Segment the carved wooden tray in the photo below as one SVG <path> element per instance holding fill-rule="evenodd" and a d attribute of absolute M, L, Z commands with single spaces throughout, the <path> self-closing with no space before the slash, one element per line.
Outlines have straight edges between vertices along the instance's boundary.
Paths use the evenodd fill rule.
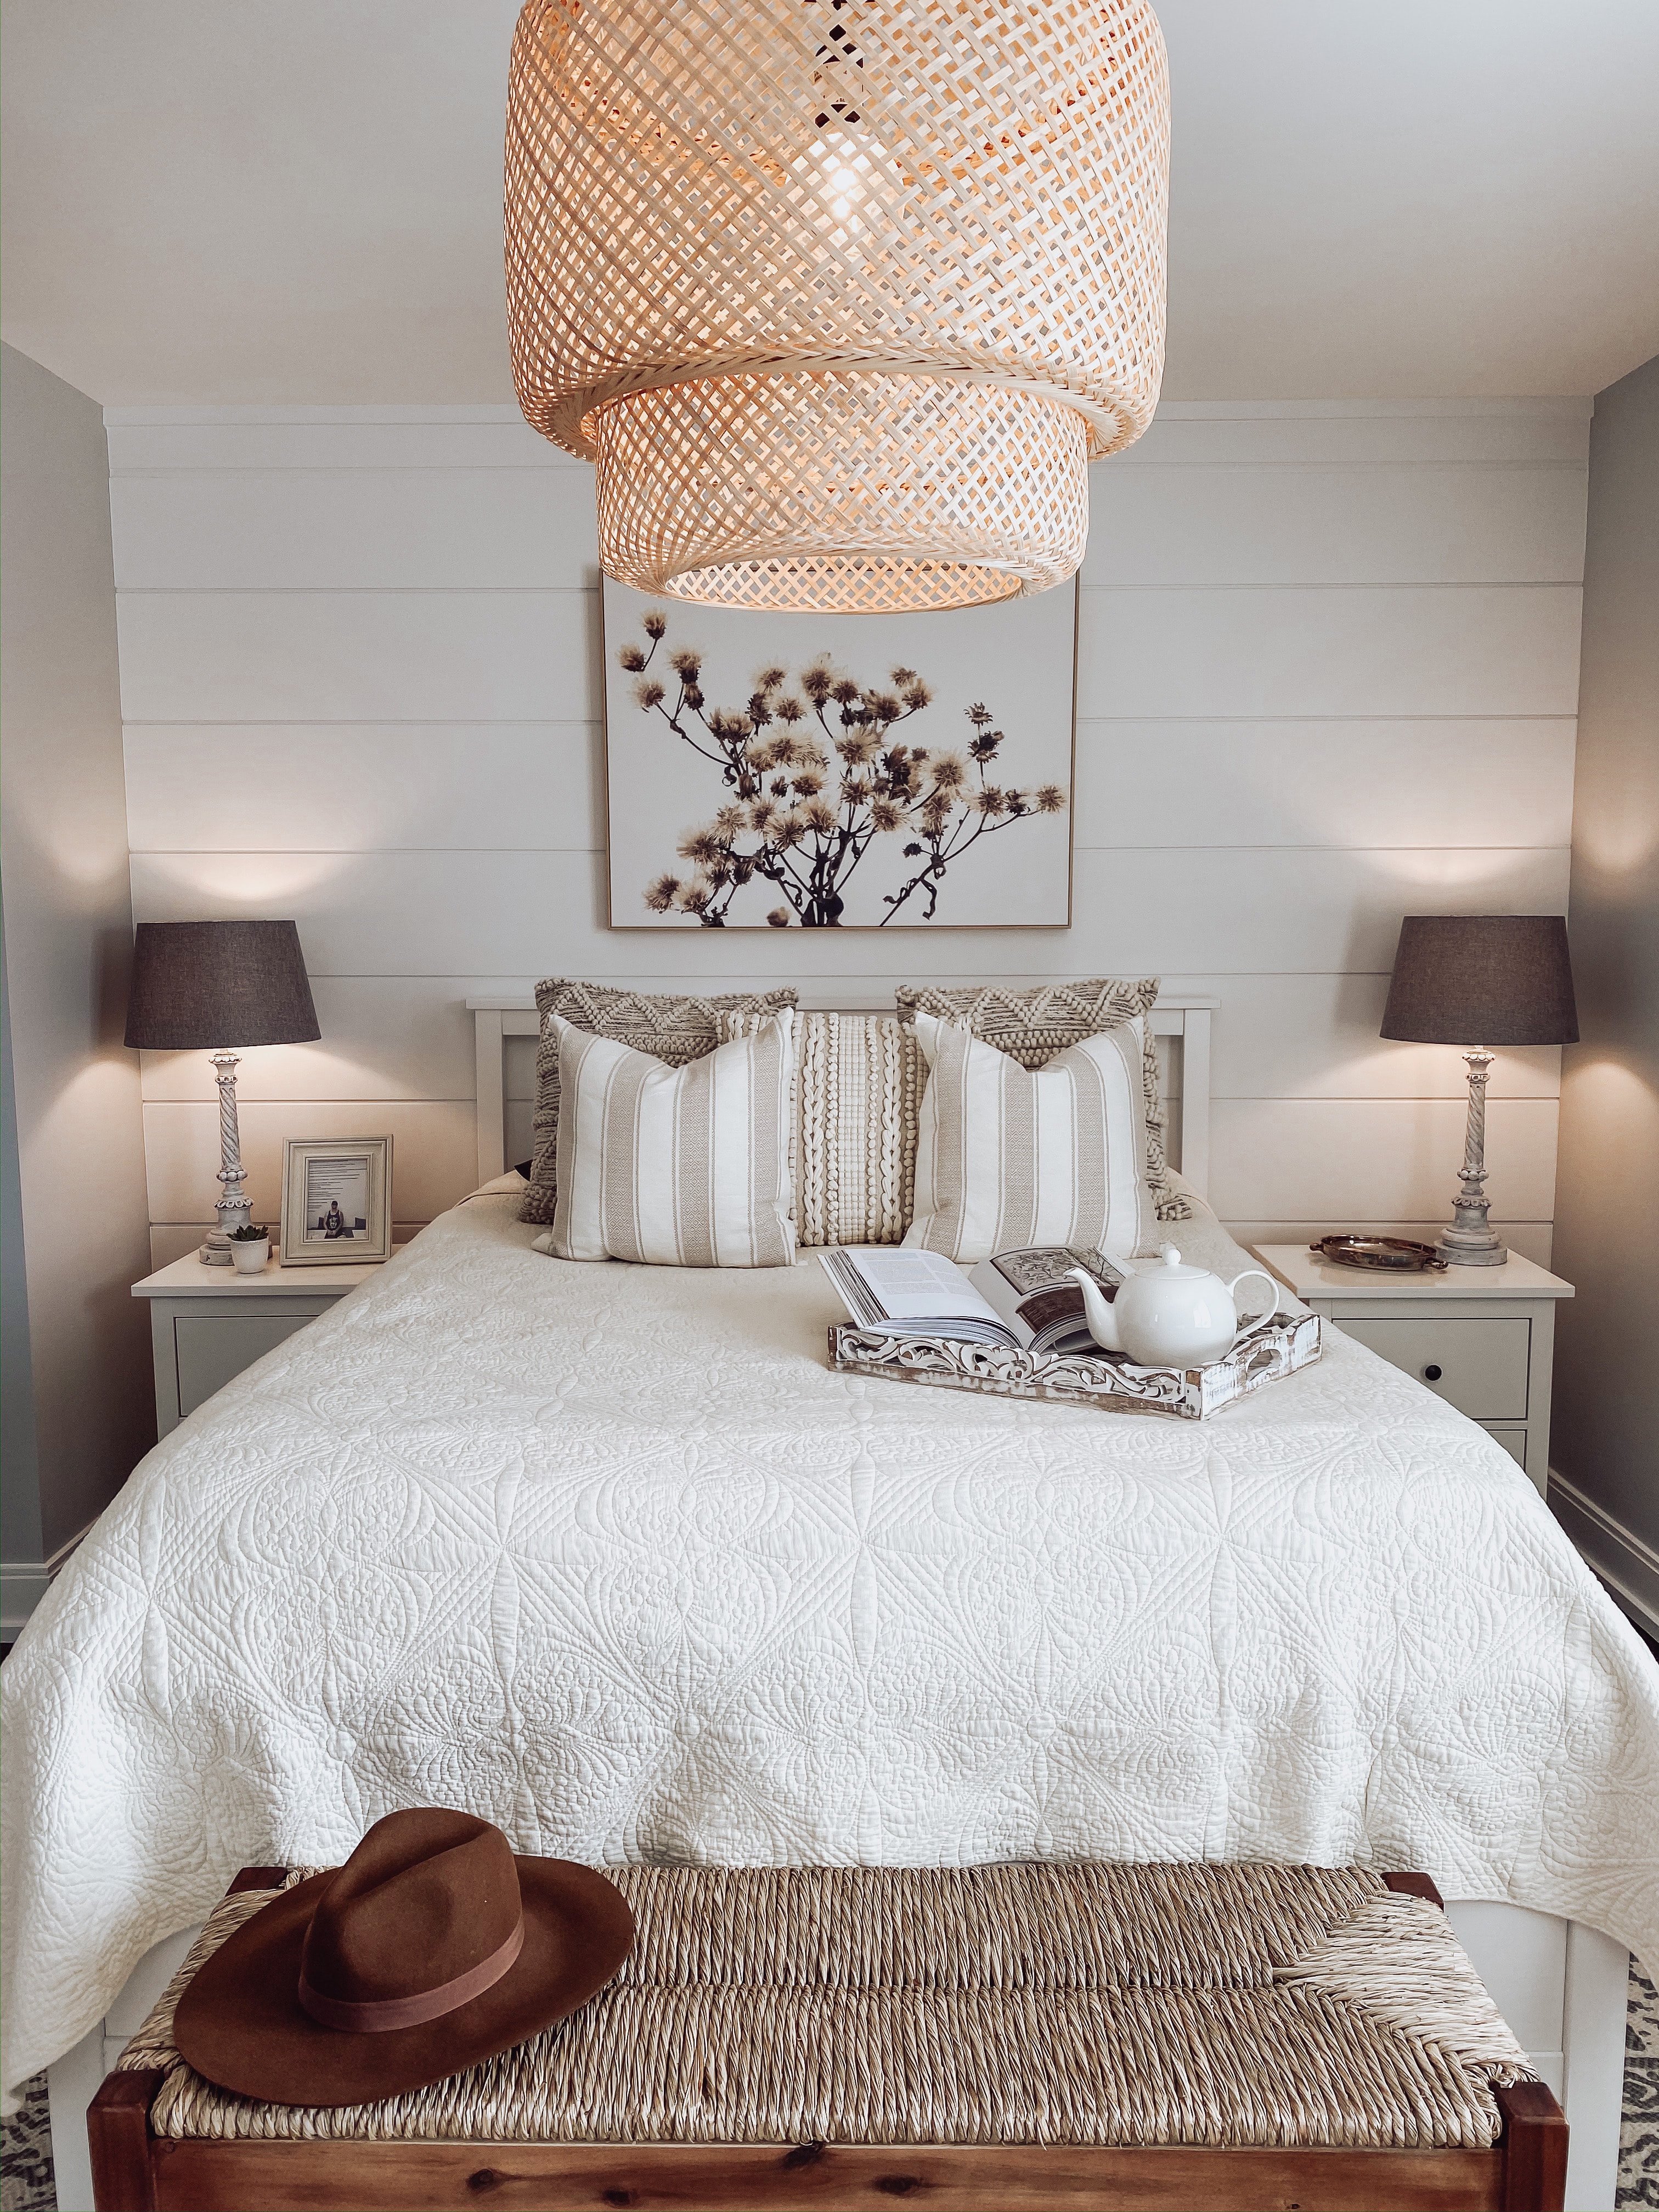
<path fill-rule="evenodd" d="M 1157 1413 L 1187 1419 L 1207 1419 L 1226 1405 L 1316 1361 L 1323 1346 L 1320 1316 L 1276 1314 L 1250 1326 L 1225 1359 L 1193 1369 L 1139 1367 L 1108 1353 L 1041 1355 L 931 1336 L 896 1336 L 836 1324 L 828 1332 L 831 1364 L 840 1370 L 881 1377 L 1015 1397 L 1047 1399 L 1091 1405 L 1113 1412 Z"/>

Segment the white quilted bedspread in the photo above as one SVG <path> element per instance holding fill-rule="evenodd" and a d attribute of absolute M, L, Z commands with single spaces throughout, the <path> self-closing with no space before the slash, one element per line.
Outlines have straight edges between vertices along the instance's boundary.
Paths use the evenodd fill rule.
<path fill-rule="evenodd" d="M 497 1820 L 521 1849 L 590 1859 L 958 1863 L 1046 1855 L 1343 1862 L 1430 1869 L 1447 1894 L 1505 1899 L 1582 1919 L 1658 1958 L 1659 1674 L 1504 1451 L 1413 1381 L 1335 1334 L 1322 1363 L 1200 1425 L 834 1376 L 823 1345 L 838 1306 L 815 1257 L 790 1272 L 701 1273 L 542 1258 L 509 1198 L 483 1197 L 444 1217 L 366 1286 L 229 1386 L 148 1456 L 58 1581 L 4 1668 L 3 2035 L 8 2087 L 62 2053 L 95 2021 L 149 1945 L 200 1917 L 243 1863 L 337 1863 L 378 1815 L 410 1802 L 452 1802 Z"/>

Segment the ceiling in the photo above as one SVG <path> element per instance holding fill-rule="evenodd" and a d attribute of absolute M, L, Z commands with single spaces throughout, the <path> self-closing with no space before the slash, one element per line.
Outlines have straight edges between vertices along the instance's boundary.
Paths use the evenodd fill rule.
<path fill-rule="evenodd" d="M 501 275 L 500 143 L 512 0 L 5 0 L 0 18 L 3 337 L 105 404 L 464 403 L 511 399 Z M 1659 350 L 1659 4 L 1643 0 L 1162 0 L 1174 94 L 1168 398 L 1190 399 L 1553 394 L 1594 392 Z"/>

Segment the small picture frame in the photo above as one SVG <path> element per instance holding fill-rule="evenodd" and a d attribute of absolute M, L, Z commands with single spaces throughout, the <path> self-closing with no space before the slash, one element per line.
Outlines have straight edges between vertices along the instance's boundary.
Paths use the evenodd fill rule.
<path fill-rule="evenodd" d="M 281 1253 L 283 1267 L 357 1264 L 386 1261 L 391 1253 L 392 1138 L 382 1137 L 331 1139 L 288 1139 L 285 1144 Z"/>

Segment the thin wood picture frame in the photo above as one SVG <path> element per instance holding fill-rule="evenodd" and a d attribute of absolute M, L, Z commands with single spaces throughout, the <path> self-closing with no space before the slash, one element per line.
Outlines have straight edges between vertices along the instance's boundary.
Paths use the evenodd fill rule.
<path fill-rule="evenodd" d="M 787 677 L 767 703 L 799 696 L 809 657 L 881 686 L 902 664 L 916 660 L 933 699 L 913 732 L 902 714 L 881 744 L 902 738 L 957 756 L 966 773 L 953 823 L 968 814 L 975 788 L 988 781 L 1024 794 L 1018 826 L 1002 814 L 994 826 L 1015 829 L 1014 848 L 996 844 L 997 863 L 984 872 L 982 854 L 945 854 L 947 866 L 930 878 L 920 821 L 864 841 L 881 866 L 830 888 L 847 896 L 833 925 L 845 931 L 1066 930 L 1073 922 L 1080 590 L 1077 580 L 1036 597 L 926 616 L 779 616 L 657 599 L 602 577 L 599 646 L 604 674 L 605 921 L 611 931 L 696 927 L 706 919 L 659 887 L 690 884 L 706 868 L 686 836 L 720 827 L 708 817 L 750 797 L 730 787 L 716 740 L 690 745 L 691 766 L 665 726 L 686 695 L 675 665 L 681 647 L 691 646 L 700 662 L 687 732 L 702 740 L 722 710 L 740 709 L 755 672 L 768 663 Z M 798 900 L 756 878 L 714 899 L 723 928 L 762 930 L 809 922 Z M 833 799 L 845 769 L 874 771 L 878 763 L 841 762 L 826 744 L 822 781 Z M 806 762 L 766 770 L 760 798 L 774 797 Z M 660 708 L 642 709 L 641 684 L 657 681 L 666 691 Z M 661 651 L 643 625 L 647 616 L 664 621 Z M 777 721 L 756 735 L 775 741 L 792 726 Z M 831 731 L 815 733 L 833 739 L 841 707 L 830 706 Z M 793 731 L 814 736 L 810 711 Z M 1038 797 L 1045 789 L 1060 795 L 1058 807 Z M 794 811 L 804 794 L 777 799 Z M 1018 703 L 1022 674 L 1031 714 Z M 974 748 L 989 740 L 993 749 L 982 760 Z M 643 670 L 622 655 L 632 645 Z M 653 743 L 641 744 L 647 715 Z"/>
<path fill-rule="evenodd" d="M 282 1216 L 281 1255 L 283 1267 L 356 1265 L 386 1261 L 392 1251 L 392 1137 L 383 1136 L 332 1139 L 289 1139 L 285 1141 Z"/>

